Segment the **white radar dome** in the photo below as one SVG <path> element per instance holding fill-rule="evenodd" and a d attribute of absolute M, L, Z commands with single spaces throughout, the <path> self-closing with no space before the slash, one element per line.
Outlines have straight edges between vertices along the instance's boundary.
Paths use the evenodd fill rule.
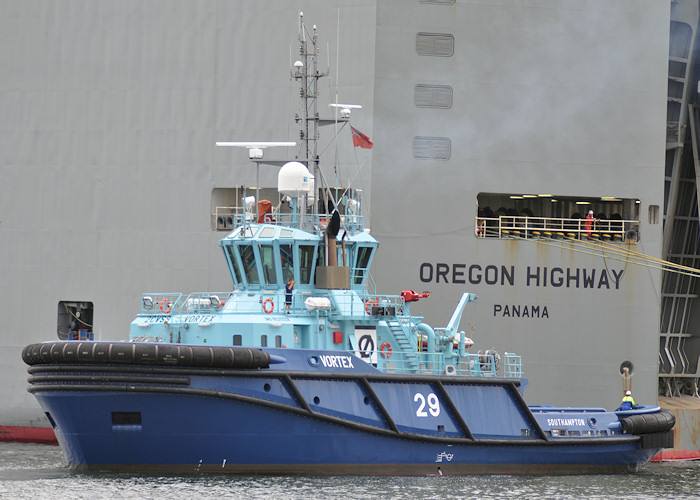
<path fill-rule="evenodd" d="M 278 176 L 278 191 L 282 194 L 287 195 L 294 198 L 298 198 L 310 192 L 312 188 L 311 181 L 312 177 L 309 171 L 305 165 L 299 162 L 289 162 L 281 167 Z"/>

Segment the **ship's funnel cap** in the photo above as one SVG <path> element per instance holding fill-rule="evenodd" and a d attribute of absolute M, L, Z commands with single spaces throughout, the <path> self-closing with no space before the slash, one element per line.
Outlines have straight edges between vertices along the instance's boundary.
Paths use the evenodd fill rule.
<path fill-rule="evenodd" d="M 311 175 L 307 167 L 303 164 L 299 162 L 289 162 L 281 167 L 278 176 L 278 190 L 281 194 L 296 198 L 309 193 L 311 189 L 311 182 L 310 184 Z"/>

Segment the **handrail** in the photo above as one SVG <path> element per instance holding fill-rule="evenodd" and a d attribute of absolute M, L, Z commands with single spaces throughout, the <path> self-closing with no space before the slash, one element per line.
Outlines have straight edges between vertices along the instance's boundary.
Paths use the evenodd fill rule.
<path fill-rule="evenodd" d="M 512 237 L 529 238 L 539 238 L 544 237 L 578 239 L 589 237 L 600 239 L 610 239 L 610 241 L 624 241 L 636 243 L 638 239 L 639 220 L 631 220 L 612 219 L 608 220 L 596 219 L 591 223 L 590 229 L 586 227 L 588 221 L 584 218 L 560 218 L 517 216 L 500 216 L 495 218 L 489 217 L 476 217 L 475 236 L 482 238 L 508 238 Z"/>
<path fill-rule="evenodd" d="M 272 212 L 265 217 L 264 223 L 275 225 L 294 227 L 311 232 L 318 232 L 326 227 L 330 215 L 316 213 L 296 214 L 289 212 L 280 212 L 279 207 L 275 207 Z M 216 206 L 214 214 L 216 229 L 221 230 L 231 231 L 241 226 L 257 222 L 257 218 L 254 213 L 245 211 L 244 207 L 232 206 Z M 364 216 L 353 214 L 341 214 L 341 228 L 352 234 L 364 231 Z"/>
<path fill-rule="evenodd" d="M 373 278 L 369 270 L 369 269 L 364 270 L 365 276 L 365 289 L 368 294 L 376 296 L 377 294 L 377 288 L 376 283 Z"/>
<path fill-rule="evenodd" d="M 389 358 L 385 358 L 381 350 L 375 351 L 348 351 L 358 356 L 362 355 L 366 359 L 376 359 L 381 360 L 379 368 L 386 373 L 405 373 L 442 375 L 447 373 L 462 376 L 495 378 L 500 377 L 516 379 L 522 378 L 523 374 L 521 356 L 511 353 L 505 353 L 503 367 L 499 366 L 499 359 L 496 354 L 468 353 L 455 364 L 452 371 L 448 370 L 448 363 L 443 353 L 409 352 L 394 351 Z"/>

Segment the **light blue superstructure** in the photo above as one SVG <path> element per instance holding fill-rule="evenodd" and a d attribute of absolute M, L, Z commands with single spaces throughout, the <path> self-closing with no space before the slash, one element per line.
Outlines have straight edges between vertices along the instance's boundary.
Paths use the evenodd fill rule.
<path fill-rule="evenodd" d="M 402 295 L 381 295 L 368 290 L 374 288 L 369 271 L 378 243 L 360 224 L 343 226 L 346 236 L 337 240 L 337 260 L 349 265 L 336 267 L 348 274 L 347 288 L 318 288 L 315 284 L 317 270 L 325 260 L 323 236 L 290 225 L 242 223 L 220 242 L 235 286 L 233 292 L 179 294 L 169 293 L 147 293 L 142 296 L 142 309 L 131 325 L 130 339 L 192 344 L 271 347 L 355 351 L 385 370 L 389 361 L 400 364 L 404 371 L 417 373 L 428 364 L 432 372 L 439 373 L 447 369 L 462 372 L 461 360 L 468 360 L 464 342 L 456 343 L 455 336 L 465 338 L 464 332 L 458 332 L 459 321 L 466 305 L 477 297 L 464 293 L 448 326 L 436 330 L 421 322 L 422 316 L 411 316 L 410 305 Z M 288 312 L 285 307 L 285 283 L 290 276 L 296 281 Z M 519 357 L 511 355 L 509 361 L 515 373 L 520 373 Z M 317 229 L 322 223 L 322 217 L 314 214 L 312 223 Z M 428 339 L 423 350 L 418 339 L 423 335 Z M 384 342 L 389 345 L 383 355 L 377 353 Z M 495 363 L 489 363 L 489 370 L 495 372 Z"/>

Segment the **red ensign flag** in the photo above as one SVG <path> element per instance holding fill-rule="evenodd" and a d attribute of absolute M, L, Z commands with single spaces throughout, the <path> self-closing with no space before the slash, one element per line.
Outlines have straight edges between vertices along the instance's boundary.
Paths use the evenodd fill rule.
<path fill-rule="evenodd" d="M 373 143 L 368 136 L 351 126 L 352 137 L 354 146 L 364 148 L 370 149 L 373 147 Z"/>

